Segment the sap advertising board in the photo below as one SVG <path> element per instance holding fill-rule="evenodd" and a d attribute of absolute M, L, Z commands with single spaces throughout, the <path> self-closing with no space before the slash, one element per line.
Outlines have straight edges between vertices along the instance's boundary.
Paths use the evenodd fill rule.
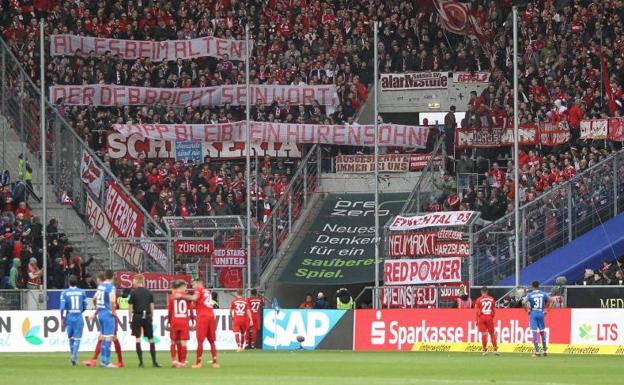
<path fill-rule="evenodd" d="M 279 310 L 265 309 L 263 315 L 263 349 L 291 350 L 296 349 L 352 349 L 353 333 L 353 312 L 344 310 L 313 310 L 285 309 Z M 297 337 L 303 337 L 303 342 L 299 342 Z"/>

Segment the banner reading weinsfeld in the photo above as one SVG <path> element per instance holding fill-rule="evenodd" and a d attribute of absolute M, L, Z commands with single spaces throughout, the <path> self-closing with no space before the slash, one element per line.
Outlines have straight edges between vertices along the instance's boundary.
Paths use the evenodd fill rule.
<path fill-rule="evenodd" d="M 50 35 L 50 56 L 75 56 L 80 49 L 80 55 L 87 56 L 92 52 L 97 56 L 103 56 L 108 52 L 127 60 L 134 60 L 147 58 L 155 62 L 166 60 L 173 61 L 180 59 L 187 59 L 205 57 L 223 58 L 226 54 L 230 60 L 246 60 L 245 40 L 225 39 L 209 36 L 194 39 L 184 40 L 150 41 L 126 40 L 64 34 Z M 250 41 L 250 46 L 253 46 L 253 41 Z"/>
<path fill-rule="evenodd" d="M 381 91 L 412 90 L 443 89 L 448 88 L 449 79 L 448 72 L 415 72 L 411 73 L 402 73 L 396 74 L 394 73 L 380 74 L 381 87 Z"/>
<path fill-rule="evenodd" d="M 397 215 L 393 220 L 389 228 L 391 231 L 410 230 L 415 230 L 423 228 L 432 227 L 457 226 L 463 226 L 468 225 L 474 216 L 475 212 L 473 211 L 452 211 L 448 212 L 438 212 L 408 217 Z"/>
<path fill-rule="evenodd" d="M 69 342 L 65 331 L 61 324 L 60 311 L 56 310 L 48 311 L 3 311 L 0 315 L 0 352 L 67 352 L 69 348 Z M 216 344 L 218 350 L 233 350 L 237 347 L 231 321 L 229 309 L 215 309 L 216 327 Z M 169 351 L 171 342 L 170 334 L 166 327 L 168 323 L 167 310 L 156 310 L 153 321 L 156 349 L 160 351 Z M 89 310 L 84 313 L 85 324 L 80 349 L 84 351 L 92 352 L 95 348 L 99 335 L 99 325 L 97 321 L 89 319 L 93 312 Z M 121 344 L 123 350 L 128 351 L 134 350 L 136 339 L 131 335 L 130 324 L 127 312 L 118 311 L 117 337 Z M 188 346 L 188 350 L 195 350 L 197 346 L 196 333 L 191 332 Z"/>
<path fill-rule="evenodd" d="M 453 283 L 462 282 L 461 272 L 462 258 L 458 257 L 450 257 L 448 258 L 430 258 L 408 259 L 388 259 L 384 261 L 384 285 L 415 285 L 445 283 Z"/>
<path fill-rule="evenodd" d="M 58 85 L 50 86 L 50 102 L 55 104 L 57 100 L 62 99 L 64 105 L 121 106 L 137 106 L 157 104 L 170 107 L 182 107 L 219 106 L 228 103 L 235 106 L 245 105 L 247 97 L 245 85 L 229 85 L 195 88 L 162 88 L 99 84 L 88 85 Z M 338 103 L 335 85 L 304 85 L 300 86 L 282 85 L 251 85 L 251 104 L 255 105 L 259 101 L 269 104 L 274 102 L 309 105 L 318 102 L 322 106 L 335 107 Z"/>
<path fill-rule="evenodd" d="M 119 237 L 140 237 L 143 218 L 142 214 L 137 208 L 123 192 L 115 182 L 111 182 L 106 193 L 105 205 L 104 210 L 111 225 Z"/>
<path fill-rule="evenodd" d="M 171 287 L 171 283 L 178 280 L 182 280 L 186 282 L 190 285 L 191 281 L 191 276 L 187 274 L 182 274 L 176 275 L 172 274 L 150 273 L 141 273 L 145 278 L 144 287 L 150 290 L 169 290 Z M 133 278 L 140 273 L 128 272 L 117 272 L 115 282 L 118 288 L 124 289 L 133 287 Z"/>
<path fill-rule="evenodd" d="M 299 124 L 264 122 L 255 122 L 250 122 L 250 129 L 251 141 L 257 143 L 314 144 L 326 144 L 364 146 L 374 146 L 374 125 L 341 125 Z M 240 121 L 235 123 L 215 124 L 114 124 L 113 128 L 118 132 L 126 136 L 137 134 L 141 137 L 158 140 L 173 141 L 233 142 L 246 142 L 246 121 Z M 425 126 L 412 126 L 393 124 L 380 124 L 378 128 L 378 142 L 380 146 L 394 146 L 424 148 L 427 143 L 429 128 Z"/>

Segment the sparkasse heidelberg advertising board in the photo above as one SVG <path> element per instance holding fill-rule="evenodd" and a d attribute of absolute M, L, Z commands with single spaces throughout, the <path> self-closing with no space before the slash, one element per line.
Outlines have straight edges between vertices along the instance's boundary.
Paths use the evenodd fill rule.
<path fill-rule="evenodd" d="M 61 323 L 60 311 L 54 310 L 52 311 L 4 311 L 0 313 L 0 352 L 68 352 L 69 341 Z M 215 309 L 215 314 L 217 327 L 216 336 L 217 350 L 233 350 L 237 348 L 234 334 L 232 330 L 232 321 L 228 309 Z M 169 351 L 171 342 L 169 332 L 166 328 L 168 315 L 166 310 L 156 310 L 153 321 L 156 349 L 162 351 Z M 93 310 L 87 310 L 84 314 L 85 325 L 80 347 L 81 351 L 94 351 L 99 335 L 99 326 L 97 321 L 90 321 Z M 135 350 L 135 337 L 131 336 L 130 324 L 127 312 L 118 312 L 117 335 L 123 350 L 128 351 Z M 192 331 L 188 343 L 189 350 L 195 350 L 197 345 L 196 334 Z"/>
<path fill-rule="evenodd" d="M 358 310 L 355 315 L 354 350 L 427 351 L 481 351 L 480 339 L 474 309 L 388 309 L 386 310 Z M 499 352 L 523 352 L 530 353 L 533 349 L 531 332 L 526 312 L 521 309 L 501 309 L 496 312 L 495 326 L 499 343 Z M 546 334 L 549 344 L 570 344 L 570 309 L 555 309 L 548 313 Z"/>

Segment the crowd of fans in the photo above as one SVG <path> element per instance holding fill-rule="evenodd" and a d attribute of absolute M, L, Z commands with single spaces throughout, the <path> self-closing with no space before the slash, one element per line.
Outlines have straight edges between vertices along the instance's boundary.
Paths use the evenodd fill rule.
<path fill-rule="evenodd" d="M 520 201 L 527 203 L 612 154 L 614 146 L 600 148 L 578 141 L 580 119 L 620 115 L 624 107 L 624 39 L 620 39 L 624 16 L 623 1 L 565 0 L 536 1 L 482 0 L 471 2 L 473 16 L 477 19 L 483 32 L 478 40 L 442 30 L 436 14 L 419 7 L 420 2 L 401 0 L 390 3 L 384 1 L 320 0 L 183 1 L 143 3 L 139 1 L 60 2 L 53 0 L 0 1 L 0 24 L 4 37 L 32 79 L 38 79 L 37 17 L 46 17 L 46 34 L 61 33 L 139 40 L 187 39 L 204 36 L 243 39 L 245 26 L 249 25 L 254 44 L 251 62 L 251 81 L 256 84 L 336 84 L 340 103 L 333 112 L 317 104 L 308 106 L 290 105 L 280 101 L 252 106 L 252 120 L 309 123 L 352 123 L 368 96 L 372 75 L 372 22 L 381 21 L 379 51 L 381 72 L 432 71 L 490 71 L 490 85 L 481 95 L 471 95 L 465 119 L 444 129 L 452 146 L 456 126 L 481 130 L 508 125 L 512 112 L 511 3 L 521 5 L 519 29 L 520 62 L 519 67 L 520 123 L 566 121 L 572 133 L 572 143 L 558 148 L 526 148 L 520 158 Z M 128 189 L 158 221 L 162 216 L 225 215 L 242 213 L 249 192 L 255 221 L 262 224 L 283 192 L 298 165 L 296 159 L 261 159 L 253 169 L 252 186 L 246 186 L 243 162 L 210 159 L 189 163 L 149 159 L 109 159 L 106 150 L 106 136 L 113 123 L 223 123 L 244 119 L 244 109 L 234 106 L 171 108 L 160 105 L 114 108 L 65 106 L 62 99 L 54 105 L 90 147 L 100 155 Z M 46 84 L 88 84 L 99 83 L 180 88 L 244 83 L 243 63 L 226 56 L 154 63 L 146 59 L 128 61 L 110 53 L 101 58 L 86 52 L 81 56 L 47 58 Z M 483 220 L 493 221 L 512 211 L 514 198 L 513 167 L 508 150 L 480 153 L 480 159 L 458 153 L 454 170 L 437 182 L 440 193 L 426 211 L 466 209 L 481 211 Z M 608 175 L 589 175 L 574 186 L 583 197 L 574 215 L 586 215 L 605 195 Z M 560 206 L 564 197 L 553 193 L 546 205 L 535 208 L 535 218 L 525 224 L 536 237 L 556 228 L 557 217 L 543 212 Z M 486 175 L 475 183 L 462 180 L 462 175 L 475 173 Z M 613 90 L 615 105 L 608 101 L 605 84 Z M 609 79 L 602 74 L 600 55 L 604 56 Z"/>
<path fill-rule="evenodd" d="M 582 278 L 575 284 L 584 286 L 595 285 L 617 285 L 621 286 L 624 285 L 624 256 L 617 259 L 611 260 L 604 260 L 601 266 L 594 270 L 590 268 L 586 269 Z"/>
<path fill-rule="evenodd" d="M 32 169 L 29 161 L 21 155 L 18 158 L 18 168 L 15 173 L 16 179 L 12 179 L 10 170 L 3 170 L 0 174 L 0 289 L 40 289 L 43 283 L 43 251 L 42 224 L 39 217 L 33 215 L 29 202 L 40 199 L 32 189 Z M 65 234 L 59 231 L 57 219 L 51 219 L 46 227 L 47 245 L 48 287 L 60 289 L 67 287 L 67 279 L 70 274 L 77 275 L 80 287 L 86 288 L 93 283 L 86 269 L 93 259 L 84 262 L 81 257 L 75 254 L 74 250 Z"/>

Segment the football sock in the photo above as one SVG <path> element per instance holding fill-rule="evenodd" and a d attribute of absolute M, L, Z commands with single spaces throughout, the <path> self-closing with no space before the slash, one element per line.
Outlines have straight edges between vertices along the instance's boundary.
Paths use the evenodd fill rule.
<path fill-rule="evenodd" d="M 495 351 L 497 351 L 497 339 L 496 334 L 497 333 L 493 332 L 489 334 L 491 335 L 490 336 L 491 342 L 493 346 Z"/>
<path fill-rule="evenodd" d="M 156 354 L 155 343 L 151 342 L 150 345 L 150 353 L 152 360 L 153 363 L 156 363 Z"/>
<path fill-rule="evenodd" d="M 115 339 L 114 342 L 115 351 L 116 353 L 118 362 L 123 362 L 121 345 L 118 339 Z"/>
<path fill-rule="evenodd" d="M 212 361 L 213 363 L 217 363 L 217 353 L 216 344 L 213 340 L 211 343 L 210 341 L 210 348 L 212 357 Z"/>
<path fill-rule="evenodd" d="M 533 343 L 535 351 L 536 352 L 540 351 L 539 350 L 538 339 L 538 332 L 536 331 L 534 331 L 532 332 L 533 336 Z"/>
<path fill-rule="evenodd" d="M 177 347 L 175 342 L 172 342 L 170 346 L 170 350 L 172 361 L 176 361 L 177 359 Z"/>
<path fill-rule="evenodd" d="M 104 340 L 103 342 L 102 340 L 101 353 L 101 361 L 104 365 L 108 365 L 110 363 L 111 349 L 111 341 L 109 340 Z"/>
<path fill-rule="evenodd" d="M 540 334 L 543 350 L 545 353 L 547 350 L 547 343 L 545 333 L 545 331 L 540 331 Z"/>
<path fill-rule="evenodd" d="M 199 342 L 198 340 L 198 344 L 196 354 L 196 363 L 200 363 L 202 362 L 203 350 L 203 342 Z"/>
<path fill-rule="evenodd" d="M 92 359 L 95 360 L 97 360 L 101 352 L 102 340 L 98 340 L 98 341 L 95 348 L 94 354 Z"/>
<path fill-rule="evenodd" d="M 487 349 L 488 335 L 486 333 L 482 333 L 481 337 L 482 341 L 482 346 L 484 351 L 487 351 Z"/>
<path fill-rule="evenodd" d="M 185 362 L 186 362 L 187 351 L 187 347 L 182 345 L 181 344 L 179 348 L 180 350 L 180 355 L 179 353 L 180 358 L 180 362 L 184 363 Z"/>
<path fill-rule="evenodd" d="M 139 342 L 137 342 L 135 346 L 136 347 L 136 351 L 139 361 L 139 362 L 142 366 L 143 362 L 143 355 L 141 347 L 141 343 Z"/>

